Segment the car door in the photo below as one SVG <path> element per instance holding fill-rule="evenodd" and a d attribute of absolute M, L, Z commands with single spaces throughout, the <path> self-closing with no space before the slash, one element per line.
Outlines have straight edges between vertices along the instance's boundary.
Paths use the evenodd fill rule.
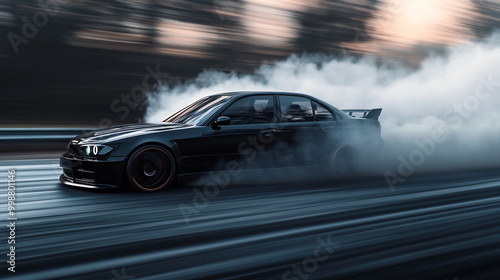
<path fill-rule="evenodd" d="M 290 95 L 278 95 L 277 99 L 279 104 L 278 117 L 278 127 L 275 136 L 275 141 L 281 143 L 277 146 L 279 155 L 283 159 L 283 164 L 287 166 L 294 165 L 309 165 L 319 163 L 318 158 L 324 155 L 325 147 L 334 131 L 336 123 L 334 114 L 317 102 L 305 97 Z"/>
<path fill-rule="evenodd" d="M 276 129 L 276 115 L 275 98 L 273 94 L 261 95 L 245 96 L 236 100 L 221 113 L 216 116 L 214 120 L 224 117 L 229 118 L 229 123 L 220 125 L 213 122 L 204 129 L 202 140 L 205 152 L 203 156 L 200 160 L 205 168 L 212 170 L 224 170 L 229 162 L 235 161 L 242 167 L 259 168 L 266 162 L 266 158 L 271 156 L 272 150 L 273 134 Z"/>

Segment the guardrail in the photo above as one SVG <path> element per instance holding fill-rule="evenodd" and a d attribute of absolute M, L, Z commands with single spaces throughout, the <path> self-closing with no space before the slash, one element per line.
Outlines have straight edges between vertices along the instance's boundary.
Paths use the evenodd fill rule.
<path fill-rule="evenodd" d="M 81 128 L 2 128 L 0 131 L 0 144 L 8 142 L 19 141 L 66 141 L 72 138 L 77 135 L 82 133 L 86 131 L 92 130 L 92 128 L 85 129 Z"/>
<path fill-rule="evenodd" d="M 52 151 L 64 151 L 69 140 L 74 137 L 86 131 L 92 130 L 92 128 L 13 128 L 2 128 L 0 131 L 0 150 L 1 154 L 18 153 L 47 152 Z"/>

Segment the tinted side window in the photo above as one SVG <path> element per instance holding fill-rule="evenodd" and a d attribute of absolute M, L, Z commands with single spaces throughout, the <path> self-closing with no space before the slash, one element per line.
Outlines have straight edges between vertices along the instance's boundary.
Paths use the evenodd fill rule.
<path fill-rule="evenodd" d="M 321 105 L 313 101 L 313 105 L 315 117 L 316 122 L 317 121 L 333 121 L 336 119 L 334 115 L 327 109 Z"/>
<path fill-rule="evenodd" d="M 272 123 L 274 119 L 274 104 L 272 95 L 261 95 L 255 96 L 245 97 L 239 100 L 234 103 L 221 114 L 224 116 L 231 118 L 230 125 L 243 124 L 270 123 Z"/>
<path fill-rule="evenodd" d="M 282 122 L 305 122 L 314 121 L 314 117 L 310 99 L 300 97 L 292 96 L 279 96 L 281 112 Z"/>

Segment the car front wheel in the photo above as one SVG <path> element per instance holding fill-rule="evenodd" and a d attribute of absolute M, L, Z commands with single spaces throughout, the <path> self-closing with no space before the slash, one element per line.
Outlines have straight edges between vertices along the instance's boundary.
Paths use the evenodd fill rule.
<path fill-rule="evenodd" d="M 149 192 L 159 191 L 166 188 L 171 185 L 175 177 L 175 173 L 176 167 L 174 158 L 168 150 L 160 146 L 154 145 L 147 145 L 136 150 L 131 156 L 127 164 L 127 175 L 130 185 L 137 190 Z"/>

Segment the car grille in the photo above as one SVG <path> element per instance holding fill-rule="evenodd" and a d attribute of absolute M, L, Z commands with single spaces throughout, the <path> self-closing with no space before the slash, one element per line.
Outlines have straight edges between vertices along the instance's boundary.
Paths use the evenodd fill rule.
<path fill-rule="evenodd" d="M 71 181 L 85 183 L 94 183 L 96 182 L 94 173 L 92 172 L 87 171 L 79 169 L 74 171 L 71 169 L 63 169 L 63 172 L 64 176 L 71 180 Z"/>

